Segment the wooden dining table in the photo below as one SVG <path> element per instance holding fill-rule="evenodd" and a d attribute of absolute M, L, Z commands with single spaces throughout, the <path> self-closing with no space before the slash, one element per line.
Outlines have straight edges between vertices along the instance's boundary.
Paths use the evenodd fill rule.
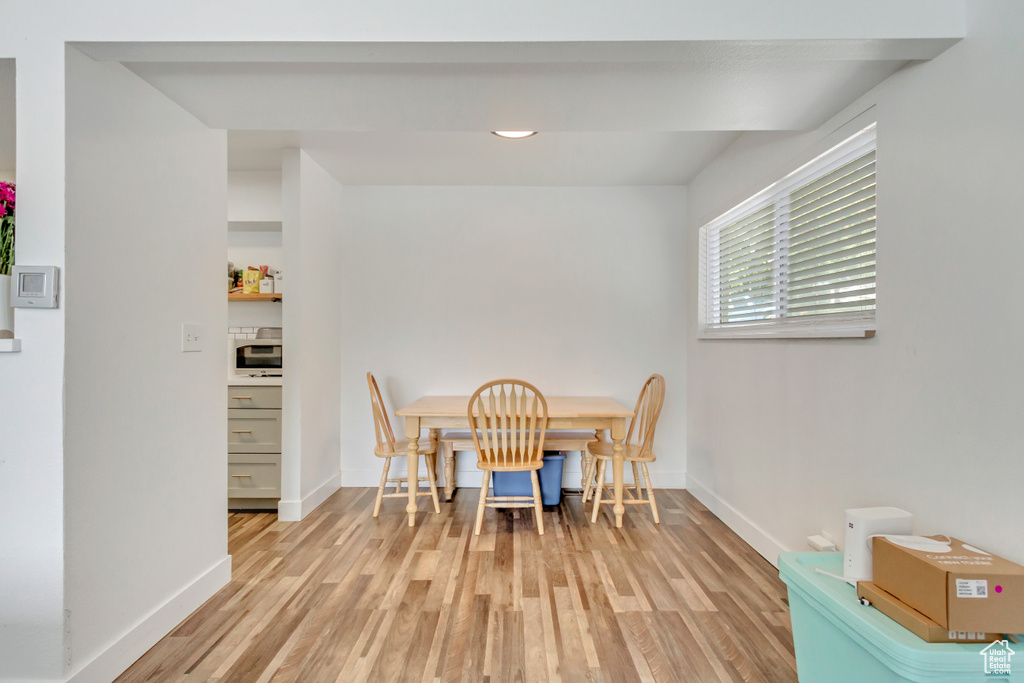
<path fill-rule="evenodd" d="M 603 431 L 608 429 L 613 446 L 614 513 L 617 527 L 621 527 L 624 509 L 623 500 L 623 444 L 626 434 L 627 421 L 634 415 L 633 410 L 608 397 L 555 397 L 546 397 L 548 408 L 548 429 L 571 429 Z M 441 429 L 469 429 L 468 406 L 470 396 L 435 396 L 427 395 L 395 412 L 405 420 L 405 436 L 408 441 L 408 479 L 409 501 L 407 507 L 409 527 L 414 526 L 417 507 L 416 493 L 418 486 L 418 445 L 422 429 L 429 429 L 429 438 L 436 443 Z"/>

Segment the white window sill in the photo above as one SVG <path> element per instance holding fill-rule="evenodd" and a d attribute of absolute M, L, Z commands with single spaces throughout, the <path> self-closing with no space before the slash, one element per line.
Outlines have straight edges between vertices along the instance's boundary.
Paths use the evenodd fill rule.
<path fill-rule="evenodd" d="M 0 339 L 0 353 L 16 353 L 21 351 L 21 339 Z"/>
<path fill-rule="evenodd" d="M 732 340 L 755 339 L 818 339 L 841 338 L 871 338 L 875 336 L 875 328 L 846 328 L 844 329 L 818 330 L 761 330 L 753 331 L 735 330 L 723 331 L 711 334 L 703 333 L 698 334 L 698 340 Z"/>

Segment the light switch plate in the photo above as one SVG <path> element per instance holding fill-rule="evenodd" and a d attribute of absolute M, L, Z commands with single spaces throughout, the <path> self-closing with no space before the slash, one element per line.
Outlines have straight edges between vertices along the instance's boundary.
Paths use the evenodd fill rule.
<path fill-rule="evenodd" d="M 181 348 L 182 352 L 197 352 L 202 350 L 202 340 L 204 336 L 202 329 L 202 325 L 198 324 L 182 323 Z"/>

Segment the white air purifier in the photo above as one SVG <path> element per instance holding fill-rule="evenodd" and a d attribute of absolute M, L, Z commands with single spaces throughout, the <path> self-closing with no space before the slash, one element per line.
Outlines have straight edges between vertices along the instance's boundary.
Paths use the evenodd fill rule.
<path fill-rule="evenodd" d="M 888 534 L 911 535 L 912 531 L 913 514 L 894 507 L 875 507 L 867 508 L 849 509 L 845 511 L 846 519 L 843 578 L 854 585 L 858 581 L 871 581 L 873 577 L 872 558 L 872 536 Z"/>

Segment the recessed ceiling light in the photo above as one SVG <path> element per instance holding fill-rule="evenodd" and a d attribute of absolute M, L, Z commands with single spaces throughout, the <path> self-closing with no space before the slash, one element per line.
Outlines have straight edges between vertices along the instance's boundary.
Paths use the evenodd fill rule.
<path fill-rule="evenodd" d="M 538 131 L 492 131 L 492 134 L 503 138 L 514 139 L 519 139 L 529 137 L 535 135 Z"/>

